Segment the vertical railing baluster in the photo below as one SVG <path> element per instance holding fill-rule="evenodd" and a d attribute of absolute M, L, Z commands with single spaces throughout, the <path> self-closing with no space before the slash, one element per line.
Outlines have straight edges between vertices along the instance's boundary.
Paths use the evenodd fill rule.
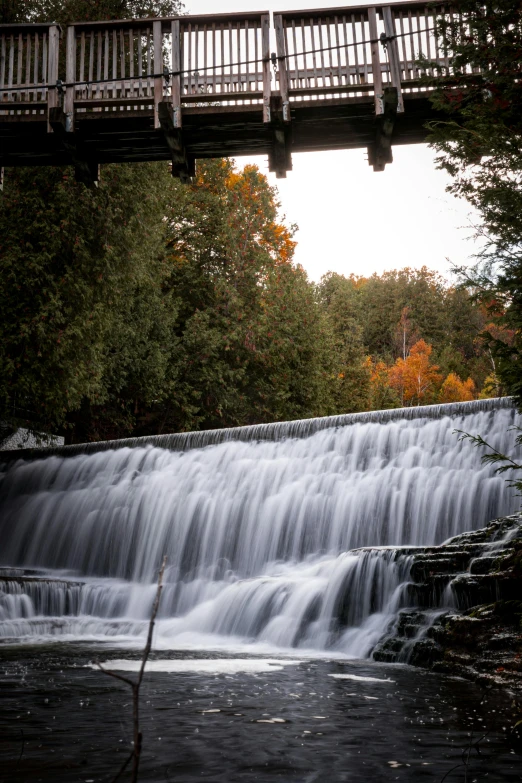
<path fill-rule="evenodd" d="M 29 86 L 31 82 L 31 64 L 32 42 L 31 35 L 28 31 L 26 38 L 26 49 L 25 72 L 25 85 L 27 86 L 27 90 L 28 91 L 24 92 L 25 97 L 25 101 L 29 102 L 30 100 Z"/>
<path fill-rule="evenodd" d="M 242 91 L 241 66 L 241 27 L 239 21 L 236 26 L 236 31 L 237 51 L 236 55 L 237 69 L 237 89 L 240 93 Z"/>
<path fill-rule="evenodd" d="M 124 31 L 120 28 L 119 35 L 120 59 L 120 67 L 121 89 L 121 96 L 122 98 L 126 97 L 127 93 L 125 83 L 126 75 L 125 52 Z"/>
<path fill-rule="evenodd" d="M 303 54 L 303 84 L 305 88 L 310 87 L 311 85 L 311 79 L 309 75 L 308 61 L 309 55 Z M 306 44 L 305 26 L 303 17 L 300 19 L 301 41 L 302 52 L 306 52 L 307 47 Z"/>
<path fill-rule="evenodd" d="M 341 52 L 342 52 L 339 33 L 340 27 L 342 23 L 336 15 L 334 19 L 335 34 L 336 40 L 338 67 L 338 81 L 340 87 L 343 83 L 342 70 L 342 59 Z"/>
<path fill-rule="evenodd" d="M 8 69 L 8 87 L 13 87 L 14 62 L 15 42 L 14 36 L 12 34 L 10 37 L 9 64 Z M 8 101 L 13 101 L 13 94 L 12 92 L 8 94 Z"/>
<path fill-rule="evenodd" d="M 358 51 L 359 48 L 354 13 L 351 16 L 352 30 L 353 56 L 355 71 L 354 84 L 360 84 L 362 80 L 360 71 Z M 350 69 L 349 50 L 347 46 L 346 51 L 347 83 L 351 83 L 350 74 Z M 346 27 L 346 22 L 345 25 L 345 42 L 348 42 Z"/>
<path fill-rule="evenodd" d="M 129 70 L 130 88 L 129 93 L 130 97 L 135 97 L 134 69 L 134 32 L 131 27 L 128 32 L 129 52 Z"/>
<path fill-rule="evenodd" d="M 100 99 L 102 86 L 100 82 L 102 77 L 102 33 L 103 32 L 99 31 L 97 37 L 97 74 L 96 78 L 98 82 L 96 86 L 96 99 Z"/>
<path fill-rule="evenodd" d="M 3 88 L 5 85 L 6 63 L 6 36 L 2 34 L 0 40 L 0 88 Z M 4 99 L 4 94 L 2 93 L 0 100 L 3 101 Z"/>
<path fill-rule="evenodd" d="M 93 96 L 93 92 L 94 88 L 92 84 L 94 77 L 94 33 L 92 30 L 89 41 L 89 74 L 88 78 L 89 82 L 87 96 L 90 100 Z"/>
<path fill-rule="evenodd" d="M 76 31 L 74 26 L 70 25 L 67 29 L 66 50 L 66 83 L 64 105 L 64 112 L 66 116 L 66 132 L 74 132 L 74 108 L 75 92 L 76 70 Z"/>
<path fill-rule="evenodd" d="M 58 26 L 54 25 L 49 28 L 47 51 L 47 78 L 49 85 L 55 85 L 58 79 L 59 51 L 59 40 L 60 32 Z M 50 121 L 50 117 L 51 109 L 57 108 L 59 99 L 57 87 L 50 87 L 47 91 L 48 119 L 48 131 L 52 132 Z"/>
<path fill-rule="evenodd" d="M 159 104 L 163 99 L 163 69 L 162 22 L 156 19 L 153 23 L 154 61 L 154 70 L 155 74 L 154 81 L 154 128 L 160 128 L 159 113 Z"/>
<path fill-rule="evenodd" d="M 106 29 L 104 39 L 105 39 L 104 43 L 103 68 L 103 76 L 104 80 L 103 91 L 103 96 L 106 100 L 108 97 L 108 92 L 109 86 L 108 82 L 109 76 L 109 60 L 110 56 L 109 49 L 110 44 L 109 41 L 109 31 L 110 30 Z"/>
<path fill-rule="evenodd" d="M 334 66 L 334 51 L 338 60 L 338 47 L 336 51 L 332 48 L 331 37 L 331 22 L 329 16 L 326 21 L 327 40 L 328 50 L 328 55 L 330 86 L 334 86 L 334 78 L 333 74 Z M 335 30 L 337 30 L 337 25 L 338 24 L 334 23 Z"/>
<path fill-rule="evenodd" d="M 151 76 L 152 72 L 151 51 L 151 32 L 150 27 L 147 31 L 146 45 L 147 49 L 146 51 L 147 57 L 147 96 L 151 96 Z"/>
<path fill-rule="evenodd" d="M 261 19 L 262 48 L 263 66 L 263 120 L 266 124 L 271 121 L 271 109 L 270 105 L 271 97 L 271 81 L 270 58 L 270 18 L 268 14 L 264 14 Z"/>
<path fill-rule="evenodd" d="M 138 96 L 141 97 L 143 96 L 143 54 L 142 50 L 143 40 L 143 33 L 140 29 L 137 40 L 138 64 Z"/>
<path fill-rule="evenodd" d="M 199 93 L 200 76 L 198 70 L 200 66 L 199 57 L 199 25 L 195 23 L 194 30 L 194 34 L 195 38 L 194 43 L 194 93 Z"/>
<path fill-rule="evenodd" d="M 47 35 L 45 32 L 42 37 L 42 85 L 45 85 L 48 83 L 48 50 Z M 47 97 L 48 92 L 44 86 L 43 86 L 41 92 L 41 100 L 44 101 Z"/>
<path fill-rule="evenodd" d="M 216 23 L 212 21 L 212 88 L 211 92 L 217 92 L 216 85 Z"/>
<path fill-rule="evenodd" d="M 85 80 L 85 33 L 86 32 L 82 31 L 80 37 L 80 62 L 79 79 L 82 84 Z M 86 94 L 85 85 L 81 84 L 80 93 L 83 98 L 86 98 Z"/>
<path fill-rule="evenodd" d="M 295 19 L 292 19 L 292 45 L 293 51 L 294 73 L 294 77 L 293 81 L 290 77 L 291 68 L 290 63 L 288 68 L 289 72 L 289 76 L 290 84 L 293 88 L 298 89 L 300 85 L 299 59 L 298 56 L 297 39 L 296 30 Z M 288 52 L 288 45 L 287 50 Z"/>
<path fill-rule="evenodd" d="M 19 88 L 22 84 L 22 78 L 23 56 L 23 36 L 21 32 L 18 37 L 17 63 L 17 79 L 16 84 Z M 22 99 L 23 93 L 19 91 L 17 97 L 18 100 Z"/>
<path fill-rule="evenodd" d="M 33 93 L 33 100 L 36 102 L 38 99 L 38 91 L 37 86 L 39 82 L 40 48 L 40 40 L 39 33 L 36 31 L 35 36 L 34 62 L 33 65 L 33 84 L 35 87 Z"/>
<path fill-rule="evenodd" d="M 312 55 L 313 71 L 314 85 L 316 89 L 319 85 L 318 84 L 317 63 L 316 52 L 316 47 L 314 29 L 314 19 L 310 19 L 310 23 L 311 45 Z"/>
<path fill-rule="evenodd" d="M 182 44 L 182 40 L 179 20 L 174 20 L 171 25 L 172 43 L 172 56 L 171 65 L 173 73 L 172 78 L 172 95 L 173 121 L 174 127 L 182 128 L 181 87 L 181 82 Z"/>
<path fill-rule="evenodd" d="M 117 98 L 119 93 L 118 90 L 118 58 L 117 54 L 118 52 L 117 33 L 116 29 L 113 29 L 112 36 L 112 96 L 113 100 Z"/>
<path fill-rule="evenodd" d="M 221 62 L 222 66 L 219 70 L 219 75 L 221 86 L 221 92 L 228 92 L 227 88 L 226 69 L 224 66 L 225 60 L 225 29 L 223 21 L 220 25 L 220 50 Z"/>
<path fill-rule="evenodd" d="M 406 36 L 404 26 L 404 16 L 402 10 L 399 13 L 400 24 L 401 38 L 401 44 L 403 60 L 402 65 L 402 72 L 404 76 L 404 80 L 409 80 L 409 63 L 407 53 L 406 40 Z"/>

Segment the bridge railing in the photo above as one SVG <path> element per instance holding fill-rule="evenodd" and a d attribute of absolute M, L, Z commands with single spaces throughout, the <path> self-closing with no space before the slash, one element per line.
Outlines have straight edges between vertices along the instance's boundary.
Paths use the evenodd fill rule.
<path fill-rule="evenodd" d="M 58 105 L 58 90 L 48 88 L 49 84 L 55 84 L 58 77 L 58 65 L 60 28 L 53 24 L 14 24 L 0 26 L 0 115 L 41 115 L 47 112 L 48 107 Z"/>
<path fill-rule="evenodd" d="M 269 121 L 272 86 L 270 43 L 271 26 L 269 12 L 77 23 L 66 28 L 65 71 L 59 71 L 60 28 L 55 25 L 0 25 L 0 114 L 44 114 L 63 100 L 67 130 L 73 130 L 75 114 L 154 111 L 155 127 L 159 127 L 159 104 L 166 101 L 173 105 L 173 125 L 181 127 L 183 107 L 227 106 L 232 111 L 246 105 L 260 105 L 265 122 Z M 377 115 L 383 112 L 383 90 L 388 84 L 397 88 L 399 112 L 403 111 L 403 95 L 426 89 L 419 81 L 431 68 L 418 62 L 424 57 L 451 73 L 451 60 L 441 47 L 435 24 L 441 10 L 453 19 L 458 12 L 448 5 L 423 3 L 416 1 L 332 9 L 293 11 L 273 15 L 277 55 L 277 84 L 282 100 L 284 120 L 289 121 L 292 102 L 366 96 L 373 97 Z M 55 86 L 60 77 L 64 86 Z"/>
<path fill-rule="evenodd" d="M 108 112 L 156 108 L 155 117 L 158 126 L 158 104 L 163 101 L 172 101 L 177 125 L 181 124 L 181 107 L 193 105 L 235 105 L 258 103 L 270 108 L 270 19 L 267 13 L 254 13 L 200 16 L 74 24 L 67 28 L 66 61 L 66 93 L 64 109 L 71 125 L 75 113 Z"/>
<path fill-rule="evenodd" d="M 455 12 L 441 4 L 435 6 L 417 2 L 316 10 L 292 11 L 274 15 L 274 22 L 279 63 L 278 80 L 285 112 L 285 119 L 289 120 L 291 103 L 306 100 L 327 100 L 341 97 L 369 95 L 374 97 L 377 115 L 383 112 L 382 94 L 386 85 L 398 88 L 399 112 L 404 110 L 402 91 L 412 92 L 419 89 L 419 78 L 431 70 L 419 67 L 419 61 L 425 58 L 445 67 L 449 73 L 451 64 L 447 53 L 443 51 L 436 29 L 436 20 L 442 11 L 452 16 Z"/>
<path fill-rule="evenodd" d="M 181 105 L 229 105 L 260 104 L 264 106 L 265 119 L 268 119 L 271 89 L 270 54 L 270 12 L 256 13 L 180 17 L 179 22 L 181 38 L 179 60 L 181 64 L 180 95 Z M 174 57 L 172 71 L 178 70 Z M 177 45 L 173 35 L 173 55 Z"/>

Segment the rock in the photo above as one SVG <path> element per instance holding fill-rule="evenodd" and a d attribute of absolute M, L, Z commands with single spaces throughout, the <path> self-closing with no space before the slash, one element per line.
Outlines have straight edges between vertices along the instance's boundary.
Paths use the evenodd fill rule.
<path fill-rule="evenodd" d="M 460 535 L 438 547 L 403 550 L 397 557 L 412 557 L 409 582 L 405 595 L 411 606 L 400 611 L 390 631 L 373 650 L 373 659 L 389 662 L 403 661 L 440 672 L 470 678 L 483 683 L 500 685 L 522 690 L 522 516 L 514 515 L 493 521 L 483 529 Z"/>

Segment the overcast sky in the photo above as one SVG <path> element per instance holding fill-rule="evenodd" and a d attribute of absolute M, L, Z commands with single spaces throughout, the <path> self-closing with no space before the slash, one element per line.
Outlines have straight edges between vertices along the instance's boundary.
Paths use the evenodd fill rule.
<path fill-rule="evenodd" d="M 289 221 L 298 225 L 296 260 L 303 265 L 312 279 L 317 280 L 330 269 L 346 275 L 352 273 L 363 275 L 406 266 L 419 267 L 425 265 L 448 276 L 450 267 L 446 258 L 461 265 L 473 252 L 470 224 L 470 210 L 466 202 L 455 199 L 444 191 L 449 179 L 445 173 L 435 170 L 434 153 L 426 144 L 393 148 L 394 162 L 381 173 L 374 173 L 366 160 L 366 150 L 293 154 L 293 170 L 281 181 L 269 173 L 267 157 L 237 159 L 238 164 L 255 162 L 279 191 L 282 210 Z M 338 7 L 344 3 L 325 0 L 198 0 L 185 0 L 186 10 L 192 14 L 265 10 L 288 10 L 305 8 Z M 345 6 L 361 4 L 347 0 Z"/>

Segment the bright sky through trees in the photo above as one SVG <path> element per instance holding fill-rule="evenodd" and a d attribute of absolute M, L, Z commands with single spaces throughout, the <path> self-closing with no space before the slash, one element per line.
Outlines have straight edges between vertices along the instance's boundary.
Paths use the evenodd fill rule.
<path fill-rule="evenodd" d="M 283 208 L 289 221 L 298 224 L 296 260 L 305 267 L 310 277 L 317 280 L 329 270 L 347 275 L 351 273 L 363 275 L 406 266 L 419 268 L 425 265 L 447 276 L 451 267 L 446 258 L 458 264 L 464 263 L 473 252 L 470 206 L 444 192 L 449 176 L 435 169 L 434 152 L 424 145 L 394 147 L 394 163 L 386 168 L 385 172 L 376 174 L 367 164 L 365 150 L 298 154 L 293 156 L 293 169 L 283 181 L 268 173 L 267 157 L 238 159 L 238 163 L 255 162 L 278 188 Z M 192 14 L 260 10 L 281 10 L 358 5 L 360 0 L 225 0 L 186 0 L 186 9 Z"/>

